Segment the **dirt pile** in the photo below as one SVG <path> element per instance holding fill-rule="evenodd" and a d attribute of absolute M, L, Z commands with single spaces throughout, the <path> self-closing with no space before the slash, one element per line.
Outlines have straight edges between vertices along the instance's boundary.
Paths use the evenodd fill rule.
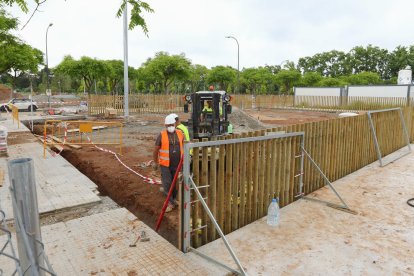
<path fill-rule="evenodd" d="M 262 123 L 251 116 L 242 110 L 236 107 L 233 107 L 232 112 L 229 116 L 229 120 L 232 124 L 234 133 L 239 133 L 249 131 L 253 131 L 263 129 L 267 127 Z"/>
<path fill-rule="evenodd" d="M 10 99 L 10 97 L 11 89 L 8 87 L 2 84 L 0 84 L 0 101 L 6 101 Z"/>

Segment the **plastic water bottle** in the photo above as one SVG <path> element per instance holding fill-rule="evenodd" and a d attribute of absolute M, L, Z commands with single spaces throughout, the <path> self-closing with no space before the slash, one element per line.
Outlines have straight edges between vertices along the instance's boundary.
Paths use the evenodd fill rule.
<path fill-rule="evenodd" d="M 278 199 L 272 199 L 272 201 L 269 206 L 268 209 L 267 220 L 267 224 L 271 226 L 277 226 L 279 223 L 279 210 Z"/>

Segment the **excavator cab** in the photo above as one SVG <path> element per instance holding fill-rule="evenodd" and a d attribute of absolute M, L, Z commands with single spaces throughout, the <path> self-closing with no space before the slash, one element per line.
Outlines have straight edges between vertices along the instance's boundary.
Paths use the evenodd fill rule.
<path fill-rule="evenodd" d="M 187 122 L 183 122 L 187 125 L 190 135 L 190 139 L 209 138 L 228 134 L 232 132 L 230 124 L 228 120 L 228 114 L 230 114 L 232 110 L 232 106 L 230 105 L 231 97 L 224 91 L 200 91 L 185 96 L 184 112 L 192 114 L 190 118 Z"/>

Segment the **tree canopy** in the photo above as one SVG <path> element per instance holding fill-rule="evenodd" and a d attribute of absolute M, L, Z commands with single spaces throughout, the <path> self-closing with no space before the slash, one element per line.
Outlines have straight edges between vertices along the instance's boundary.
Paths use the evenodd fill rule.
<path fill-rule="evenodd" d="M 30 46 L 10 33 L 18 27 L 18 20 L 8 15 L 5 11 L 0 9 L 0 49 L 1 47 L 0 56 L 0 75 L 2 75 L 11 82 L 12 88 L 14 88 L 17 78 L 21 77 L 23 73 L 34 73 L 38 72 L 38 67 L 43 61 L 43 53 L 39 50 Z"/>
<path fill-rule="evenodd" d="M 175 81 L 183 81 L 187 79 L 190 75 L 190 68 L 191 62 L 186 58 L 184 54 L 176 55 L 170 55 L 166 52 L 157 52 L 154 58 L 149 58 L 143 65 L 143 70 L 145 75 L 150 76 L 150 80 L 154 83 L 160 83 L 163 90 L 165 94 L 169 93 L 170 85 Z"/>

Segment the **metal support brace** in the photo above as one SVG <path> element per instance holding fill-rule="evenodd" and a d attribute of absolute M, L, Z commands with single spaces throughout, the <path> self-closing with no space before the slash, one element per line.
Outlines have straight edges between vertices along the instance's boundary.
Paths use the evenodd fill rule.
<path fill-rule="evenodd" d="M 202 257 L 220 266 L 221 266 L 226 269 L 235 274 L 240 275 L 240 272 L 234 269 L 211 257 L 191 247 L 190 246 L 190 251 L 193 252 L 201 257 Z"/>
<path fill-rule="evenodd" d="M 237 272 L 237 274 L 242 275 L 246 275 L 246 273 L 243 268 L 239 260 L 235 254 L 227 239 L 221 229 L 216 220 L 214 216 L 211 212 L 207 204 L 204 200 L 200 192 L 197 187 L 192 178 L 190 178 L 190 183 L 194 189 L 194 190 L 196 194 L 203 206 L 212 223 L 213 223 L 217 231 L 221 237 L 230 254 L 240 270 L 240 272 L 238 271 L 232 270 L 232 272 Z"/>
<path fill-rule="evenodd" d="M 374 138 L 374 142 L 377 153 L 378 159 L 380 163 L 380 167 L 384 167 L 390 163 L 395 161 L 399 159 L 404 156 L 408 155 L 411 151 L 410 141 L 408 133 L 403 114 L 401 108 L 390 108 L 392 109 L 387 109 L 372 111 L 368 111 L 367 113 L 371 130 Z M 399 111 L 399 113 L 403 130 L 408 149 L 408 152 L 406 152 L 400 155 L 395 158 L 388 161 L 384 163 L 383 160 L 376 132 L 375 126 L 374 126 L 371 114 L 374 113 L 387 112 L 389 111 Z"/>
<path fill-rule="evenodd" d="M 29 258 L 30 263 L 22 275 L 26 275 L 26 272 L 30 272 L 32 276 L 40 275 L 44 275 L 43 271 L 53 276 L 57 276 L 52 267 L 45 253 L 44 248 L 44 244 L 40 241 L 34 238 L 33 237 L 33 233 L 27 233 L 26 229 L 25 229 L 23 221 L 19 214 L 20 213 L 15 214 L 15 219 L 16 229 L 20 229 L 22 239 L 26 253 Z M 31 246 L 29 245 L 32 241 L 40 246 L 40 252 L 35 256 Z M 41 264 L 37 264 L 36 261 L 39 257 L 43 257 L 46 265 L 45 266 Z M 12 203 L 13 208 L 16 209 L 18 208 L 15 199 L 13 198 Z M 15 192 L 12 185 L 9 189 L 14 198 Z"/>
<path fill-rule="evenodd" d="M 309 197 L 305 196 L 302 198 L 309 200 L 324 203 L 328 206 L 339 210 L 346 211 L 351 213 L 355 213 L 348 206 L 333 186 L 332 184 L 317 164 L 312 158 L 308 152 L 307 152 L 303 146 L 301 146 L 303 152 L 311 162 L 324 179 L 330 188 L 340 200 L 341 201 L 343 205 L 340 205 Z"/>
<path fill-rule="evenodd" d="M 1 247 L 0 252 L 0 256 L 2 255 L 7 257 L 13 260 L 15 263 L 16 268 L 12 274 L 13 275 L 21 275 L 23 274 L 20 267 L 20 260 L 16 257 L 16 253 L 13 246 L 12 241 L 12 236 L 11 232 L 8 228 L 6 222 L 5 223 L 6 217 L 4 211 L 0 210 L 0 217 L 1 215 L 0 222 L 0 231 L 4 232 L 7 237 L 7 239 L 3 246 Z M 11 254 L 6 253 L 5 251 L 9 246 L 10 248 Z M 3 275 L 3 271 L 4 270 L 0 269 L 0 275 Z"/>

